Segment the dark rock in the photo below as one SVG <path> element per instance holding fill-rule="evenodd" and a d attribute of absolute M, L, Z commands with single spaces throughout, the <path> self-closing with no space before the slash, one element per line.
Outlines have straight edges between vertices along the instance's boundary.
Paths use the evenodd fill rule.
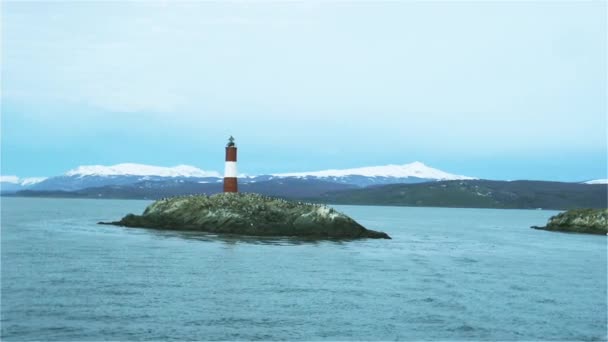
<path fill-rule="evenodd" d="M 366 229 L 351 218 L 327 206 L 291 201 L 254 194 L 234 193 L 224 193 L 211 196 L 191 196 L 170 198 L 157 201 L 147 207 L 142 215 L 129 214 L 117 222 L 100 222 L 100 224 L 108 224 L 129 227 L 138 227 L 180 230 L 196 230 L 214 233 L 237 234 L 259 236 L 296 236 L 316 238 L 354 239 L 361 238 L 390 238 L 386 233 Z"/>

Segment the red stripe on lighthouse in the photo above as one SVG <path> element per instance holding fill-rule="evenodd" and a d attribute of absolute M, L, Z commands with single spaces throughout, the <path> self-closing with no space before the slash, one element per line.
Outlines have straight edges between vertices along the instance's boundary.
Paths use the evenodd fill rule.
<path fill-rule="evenodd" d="M 235 147 L 226 147 L 226 157 L 225 161 L 229 161 L 236 162 L 237 160 L 237 148 Z"/>
<path fill-rule="evenodd" d="M 238 192 L 238 187 L 237 178 L 235 177 L 226 177 L 225 176 L 223 186 L 224 184 L 223 191 L 226 192 L 231 192 L 235 193 Z"/>

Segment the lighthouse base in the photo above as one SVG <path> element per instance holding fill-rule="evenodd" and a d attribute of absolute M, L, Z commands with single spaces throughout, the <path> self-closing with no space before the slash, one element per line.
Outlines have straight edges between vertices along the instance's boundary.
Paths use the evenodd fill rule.
<path fill-rule="evenodd" d="M 234 193 L 238 192 L 238 187 L 237 178 L 235 177 L 225 177 L 224 180 L 223 187 L 223 191 L 226 192 L 230 192 Z"/>

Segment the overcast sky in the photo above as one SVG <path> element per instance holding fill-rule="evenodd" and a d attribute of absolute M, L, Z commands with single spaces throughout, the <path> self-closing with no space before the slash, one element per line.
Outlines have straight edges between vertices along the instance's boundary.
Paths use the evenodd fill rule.
<path fill-rule="evenodd" d="M 167 166 L 187 164 L 210 170 L 222 170 L 226 138 L 232 133 L 239 147 L 239 172 L 253 174 L 407 163 L 417 160 L 449 172 L 492 179 L 540 179 L 574 181 L 607 177 L 607 51 L 606 1 L 428 2 L 241 3 L 237 2 L 38 2 L 22 3 L 2 1 L 2 175 L 53 176 L 80 165 L 131 162 Z"/>

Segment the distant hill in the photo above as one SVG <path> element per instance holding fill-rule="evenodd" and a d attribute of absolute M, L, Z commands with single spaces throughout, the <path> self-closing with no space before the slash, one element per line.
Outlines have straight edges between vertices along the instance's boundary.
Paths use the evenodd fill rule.
<path fill-rule="evenodd" d="M 479 180 L 461 180 L 459 181 L 447 181 L 413 184 L 396 184 L 333 192 L 329 192 L 320 196 L 315 200 L 337 204 L 381 205 L 404 206 L 463 207 L 486 208 L 509 208 L 532 209 L 536 208 L 551 209 L 592 208 L 607 208 L 608 184 L 584 184 L 538 181 L 501 181 Z"/>
<path fill-rule="evenodd" d="M 104 198 L 127 199 L 157 199 L 167 197 L 197 194 L 215 194 L 223 191 L 223 186 L 221 182 L 205 183 L 184 181 L 182 178 L 171 181 L 166 180 L 160 181 L 144 181 L 133 184 L 115 185 L 88 188 L 71 191 L 57 190 L 25 190 L 15 193 L 16 196 L 31 197 L 54 197 L 77 198 Z M 271 196 L 289 198 L 306 198 L 317 197 L 328 191 L 335 191 L 358 188 L 353 185 L 314 180 L 291 178 L 276 178 L 271 180 L 239 184 L 239 192 L 257 193 Z"/>
<path fill-rule="evenodd" d="M 330 182 L 314 179 L 289 177 L 272 179 L 258 182 L 239 184 L 240 191 L 294 199 L 304 199 L 310 201 L 338 204 L 450 207 L 544 209 L 601 208 L 607 207 L 608 185 L 533 181 L 514 181 L 464 180 L 431 182 L 412 184 L 398 184 L 375 186 L 360 188 L 355 185 Z M 222 191 L 222 184 L 218 182 L 209 183 L 189 182 L 179 179 L 172 181 L 145 181 L 127 185 L 115 185 L 82 189 L 74 191 L 42 191 L 28 190 L 17 192 L 16 196 L 39 197 L 115 198 L 130 199 L 153 199 L 194 194 L 214 194 Z"/>

